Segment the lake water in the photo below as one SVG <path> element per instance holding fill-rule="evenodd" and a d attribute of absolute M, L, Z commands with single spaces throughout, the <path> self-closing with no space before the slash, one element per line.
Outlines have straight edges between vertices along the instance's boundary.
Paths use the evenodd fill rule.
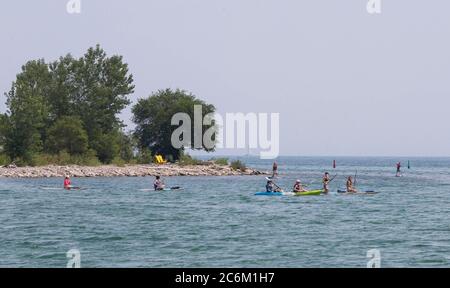
<path fill-rule="evenodd" d="M 174 177 L 165 179 L 169 186 L 184 186 L 184 190 L 157 193 L 139 190 L 151 187 L 152 178 L 101 178 L 73 179 L 73 183 L 88 189 L 67 192 L 59 188 L 63 179 L 0 179 L 0 267 L 65 267 L 67 263 L 66 252 L 72 248 L 81 251 L 81 267 L 366 267 L 368 249 L 380 249 L 382 267 L 450 267 L 450 158 L 413 159 L 371 158 L 337 158 L 338 169 L 331 169 L 332 158 L 281 157 L 278 161 L 281 175 L 278 185 L 290 188 L 298 177 L 313 188 L 320 187 L 321 173 L 326 170 L 339 175 L 331 186 L 333 191 L 345 186 L 345 176 L 357 174 L 357 185 L 364 190 L 377 190 L 380 194 L 343 196 L 332 193 L 326 196 L 296 197 L 259 197 L 252 194 L 264 190 L 265 181 L 263 176 L 233 177 Z M 271 170 L 271 162 L 250 157 L 242 159 L 250 166 L 266 170 Z M 395 163 L 401 159 L 406 167 L 407 160 L 411 160 L 411 169 L 404 168 L 404 177 L 395 178 Z"/>

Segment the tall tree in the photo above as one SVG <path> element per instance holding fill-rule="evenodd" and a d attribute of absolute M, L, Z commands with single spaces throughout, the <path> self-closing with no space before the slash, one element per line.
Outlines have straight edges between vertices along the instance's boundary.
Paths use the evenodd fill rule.
<path fill-rule="evenodd" d="M 171 138 L 173 133 L 177 127 L 171 125 L 172 117 L 177 113 L 186 113 L 192 120 L 191 130 L 191 135 L 194 135 L 194 105 L 202 105 L 202 114 L 203 118 L 207 114 L 215 112 L 215 107 L 197 98 L 192 94 L 178 89 L 174 91 L 170 89 L 157 91 L 146 99 L 140 99 L 136 105 L 132 107 L 133 116 L 133 120 L 136 126 L 134 134 L 138 140 L 140 148 L 145 149 L 149 148 L 153 154 L 158 153 L 173 157 L 174 160 L 178 160 L 184 148 L 202 149 L 208 151 L 214 150 L 214 148 L 202 146 L 203 147 L 194 147 L 194 141 L 192 141 L 189 147 L 176 148 L 172 144 Z M 202 133 L 215 125 L 214 122 L 210 125 L 203 125 Z"/>
<path fill-rule="evenodd" d="M 88 134 L 90 147 L 96 150 L 101 161 L 110 161 L 119 153 L 119 149 L 116 149 L 119 139 L 117 136 L 118 131 L 124 126 L 118 115 L 130 102 L 128 95 L 134 92 L 133 77 L 129 72 L 127 64 L 123 62 L 123 58 L 120 56 L 107 57 L 105 51 L 97 45 L 96 48 L 90 48 L 84 56 L 78 60 L 74 66 L 75 72 L 75 80 L 77 89 L 72 97 L 74 113 L 81 118 Z"/>
<path fill-rule="evenodd" d="M 49 109 L 49 105 L 46 99 L 46 95 L 48 95 L 51 84 L 51 75 L 47 64 L 41 59 L 36 61 L 30 61 L 22 67 L 22 72 L 18 74 L 15 82 L 13 82 L 11 90 L 6 94 L 10 128 L 8 132 L 5 148 L 11 159 L 21 157 L 28 160 L 33 153 L 41 152 L 43 145 L 43 140 L 45 137 L 45 129 L 48 123 Z"/>
<path fill-rule="evenodd" d="M 69 54 L 64 57 L 62 57 L 57 61 L 52 62 L 49 66 L 52 78 L 52 85 L 47 96 L 47 100 L 50 105 L 50 119 L 52 123 L 61 117 L 72 116 L 76 114 L 74 102 L 74 98 L 77 92 L 79 85 L 76 81 L 76 72 L 78 61 Z"/>
<path fill-rule="evenodd" d="M 64 124 L 68 124 L 66 117 L 78 117 L 81 121 L 82 125 L 88 136 L 89 148 L 95 149 L 100 160 L 107 162 L 120 154 L 120 149 L 121 137 L 116 136 L 121 133 L 123 123 L 118 117 L 119 113 L 130 103 L 129 96 L 134 91 L 133 78 L 121 56 L 107 57 L 105 51 L 98 45 L 94 48 L 90 48 L 84 56 L 78 59 L 73 58 L 70 54 L 47 65 L 43 60 L 31 61 L 22 67 L 22 72 L 18 75 L 10 91 L 6 94 L 8 111 L 1 119 L 0 140 L 4 150 L 11 159 L 20 158 L 30 159 L 33 154 L 43 152 L 44 144 L 48 147 L 59 147 L 61 143 L 52 143 L 56 138 L 47 139 L 47 133 L 59 120 L 65 119 Z M 83 146 L 79 150 L 85 150 Z"/>
<path fill-rule="evenodd" d="M 133 76 L 129 74 L 128 65 L 124 63 L 121 56 L 113 56 L 108 58 L 104 50 L 97 45 L 96 48 L 90 48 L 84 56 L 78 60 L 76 67 L 75 80 L 78 88 L 73 98 L 74 105 L 78 115 L 80 115 L 84 122 L 89 135 L 94 136 L 95 132 L 99 130 L 104 133 L 108 133 L 114 131 L 123 124 L 117 116 L 123 109 L 131 103 L 127 96 L 134 92 Z"/>

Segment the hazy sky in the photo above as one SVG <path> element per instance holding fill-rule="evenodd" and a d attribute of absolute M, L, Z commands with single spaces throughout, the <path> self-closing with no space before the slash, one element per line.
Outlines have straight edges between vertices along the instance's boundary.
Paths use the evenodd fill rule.
<path fill-rule="evenodd" d="M 3 92 L 7 92 L 21 66 L 28 60 L 40 58 L 54 60 L 68 52 L 80 57 L 90 46 L 100 43 L 108 54 L 122 54 L 135 78 L 136 90 L 133 101 L 158 89 L 170 87 L 186 89 L 201 98 L 216 105 L 220 112 L 279 112 L 281 124 L 281 155 L 400 155 L 423 156 L 450 155 L 450 16 L 450 0 L 382 0 L 382 15 L 369 15 L 366 10 L 367 0 L 160 0 L 82 0 L 82 12 L 79 16 L 66 13 L 66 0 L 6 0 L 0 2 L 0 71 L 1 111 L 5 111 Z M 129 124 L 129 109 L 121 116 Z"/>

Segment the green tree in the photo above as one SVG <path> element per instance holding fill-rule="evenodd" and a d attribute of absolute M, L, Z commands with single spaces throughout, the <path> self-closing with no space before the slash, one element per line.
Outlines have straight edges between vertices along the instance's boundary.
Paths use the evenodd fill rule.
<path fill-rule="evenodd" d="M 130 162 L 134 158 L 136 143 L 135 145 L 135 140 L 132 134 L 128 134 L 121 132 L 119 136 L 119 138 L 120 144 L 119 142 L 120 150 L 120 158 L 127 162 Z"/>
<path fill-rule="evenodd" d="M 86 54 L 78 60 L 75 66 L 75 80 L 77 84 L 77 90 L 72 98 L 74 106 L 74 112 L 82 118 L 91 141 L 97 141 L 101 134 L 107 134 L 117 130 L 124 125 L 117 115 L 131 103 L 127 96 L 134 92 L 133 76 L 128 73 L 128 65 L 123 62 L 123 58 L 120 56 L 107 57 L 105 52 L 98 44 L 95 48 L 90 48 Z"/>
<path fill-rule="evenodd" d="M 31 159 L 32 154 L 42 151 L 43 147 L 43 140 L 45 137 L 45 130 L 48 123 L 49 105 L 46 99 L 51 85 L 51 75 L 47 65 L 42 59 L 35 61 L 30 61 L 22 67 L 22 72 L 18 74 L 15 82 L 13 82 L 11 90 L 6 94 L 8 111 L 9 125 L 5 146 L 5 150 L 11 159 L 22 158 L 26 161 Z"/>
<path fill-rule="evenodd" d="M 73 115 L 78 115 L 82 120 L 89 137 L 89 146 L 95 150 L 100 160 L 105 163 L 110 163 L 120 152 L 120 142 L 118 135 L 124 125 L 117 115 L 130 104 L 129 95 L 134 92 L 133 77 L 129 72 L 127 64 L 123 62 L 123 58 L 120 56 L 107 57 L 105 51 L 98 45 L 94 48 L 90 48 L 85 55 L 76 61 L 71 68 L 74 72 L 73 80 L 76 88 L 72 93 L 71 100 Z"/>
<path fill-rule="evenodd" d="M 134 133 L 139 143 L 140 149 L 149 149 L 154 153 L 160 153 L 168 157 L 173 157 L 174 160 L 178 160 L 185 147 L 178 149 L 172 146 L 171 140 L 172 134 L 177 127 L 171 125 L 171 119 L 177 113 L 187 113 L 193 121 L 194 117 L 194 105 L 202 105 L 202 116 L 215 112 L 215 108 L 212 104 L 207 104 L 193 95 L 183 90 L 178 90 L 174 91 L 170 89 L 165 90 L 161 90 L 153 94 L 148 98 L 139 100 L 137 104 L 132 108 L 133 116 L 133 121 L 137 125 Z M 200 148 L 194 146 L 193 140 L 191 146 L 186 148 L 202 149 L 208 151 L 214 150 L 204 146 Z M 214 122 L 210 125 L 204 125 L 202 132 L 214 126 Z M 191 135 L 194 135 L 194 125 L 190 125 L 192 130 Z"/>
<path fill-rule="evenodd" d="M 80 155 L 85 153 L 88 149 L 88 137 L 86 131 L 84 130 L 82 121 L 78 118 L 71 116 L 62 116 L 48 131 L 48 137 L 46 142 L 46 146 L 49 152 L 57 154 L 63 151 L 67 151 L 71 155 Z"/>
<path fill-rule="evenodd" d="M 78 66 L 78 61 L 69 54 L 64 57 L 62 57 L 58 60 L 48 65 L 51 72 L 52 81 L 51 84 L 51 88 L 46 96 L 47 96 L 47 100 L 50 106 L 50 121 L 54 122 L 58 119 L 65 116 L 72 116 L 76 114 L 74 100 L 79 90 L 79 83 L 77 83 L 76 70 Z"/>
<path fill-rule="evenodd" d="M 7 142 L 7 140 L 9 136 L 10 130 L 10 126 L 11 126 L 9 118 L 7 114 L 0 114 L 0 152 L 4 152 L 5 150 L 5 146 Z"/>
<path fill-rule="evenodd" d="M 97 152 L 97 156 L 99 160 L 103 163 L 110 164 L 112 160 L 118 156 L 120 152 L 120 138 L 117 132 L 113 132 L 109 134 L 100 134 L 92 144 L 93 149 Z"/>
<path fill-rule="evenodd" d="M 34 154 L 43 153 L 45 144 L 49 150 L 54 151 L 69 143 L 57 143 L 55 139 L 48 139 L 49 129 L 55 125 L 69 124 L 65 117 L 79 117 L 75 124 L 77 129 L 73 132 L 82 138 L 79 128 L 80 120 L 87 136 L 89 149 L 93 149 L 102 161 L 108 161 L 121 153 L 120 145 L 126 142 L 120 141 L 119 136 L 124 125 L 118 117 L 119 113 L 130 103 L 129 96 L 134 91 L 133 78 L 121 56 L 107 57 L 105 51 L 98 45 L 94 48 L 90 48 L 85 55 L 78 59 L 73 58 L 70 54 L 47 65 L 44 60 L 30 61 L 23 66 L 21 72 L 13 83 L 10 91 L 6 94 L 8 111 L 1 120 L 0 135 L 0 144 L 7 155 L 12 159 L 20 158 L 24 162 L 30 162 Z M 83 143 L 80 148 L 72 147 L 70 151 L 87 151 Z M 58 121 L 64 119 L 63 123 Z M 50 132 L 56 133 L 54 129 Z"/>

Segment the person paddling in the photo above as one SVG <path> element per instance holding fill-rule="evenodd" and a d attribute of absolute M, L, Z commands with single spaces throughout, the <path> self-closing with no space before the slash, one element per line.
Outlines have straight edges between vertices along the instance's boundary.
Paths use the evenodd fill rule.
<path fill-rule="evenodd" d="M 398 162 L 396 165 L 397 169 L 396 176 L 399 177 L 401 176 L 401 162 Z"/>
<path fill-rule="evenodd" d="M 293 188 L 293 192 L 297 193 L 306 192 L 308 191 L 303 187 L 303 186 L 300 180 L 297 180 Z"/>
<path fill-rule="evenodd" d="M 328 172 L 325 172 L 323 179 L 323 187 L 324 193 L 328 193 L 329 191 L 329 184 L 331 181 L 330 176 Z"/>
<path fill-rule="evenodd" d="M 282 192 L 282 189 L 275 184 L 272 180 L 268 180 L 266 184 L 266 192 L 271 192 L 269 193 L 276 192 Z"/>
<path fill-rule="evenodd" d="M 74 186 L 71 185 L 71 181 L 69 176 L 66 176 L 64 180 L 64 189 L 69 190 Z"/>
<path fill-rule="evenodd" d="M 275 188 L 274 183 L 270 180 L 268 180 L 266 184 L 266 192 L 274 192 Z"/>
<path fill-rule="evenodd" d="M 358 192 L 356 188 L 357 187 L 354 187 L 353 179 L 352 176 L 349 176 L 346 183 L 347 192 L 350 193 L 356 193 Z"/>
<path fill-rule="evenodd" d="M 156 178 L 153 184 L 154 185 L 154 189 L 157 191 L 159 191 L 164 190 L 165 186 L 164 182 L 162 181 L 160 176 L 156 176 Z"/>

